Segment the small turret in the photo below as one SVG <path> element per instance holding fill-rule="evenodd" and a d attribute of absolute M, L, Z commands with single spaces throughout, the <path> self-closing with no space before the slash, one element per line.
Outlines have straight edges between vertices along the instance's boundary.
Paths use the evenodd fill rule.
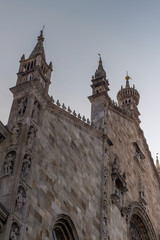
<path fill-rule="evenodd" d="M 129 113 L 133 116 L 138 118 L 138 117 L 140 114 L 138 110 L 137 105 L 138 105 L 140 96 L 137 90 L 136 91 L 134 84 L 133 87 L 130 87 L 129 79 L 130 81 L 131 77 L 128 75 L 128 71 L 125 78 L 126 82 L 126 84 L 125 88 L 121 87 L 121 90 L 118 92 L 117 97 L 118 102 L 121 107 L 124 108 L 125 111 Z"/>

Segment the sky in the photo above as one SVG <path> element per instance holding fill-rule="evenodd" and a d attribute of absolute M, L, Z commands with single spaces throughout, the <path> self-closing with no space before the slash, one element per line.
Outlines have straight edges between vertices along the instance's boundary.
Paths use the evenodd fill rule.
<path fill-rule="evenodd" d="M 116 101 L 116 97 L 117 93 L 120 89 L 121 85 L 125 85 L 126 69 L 131 77 L 131 85 L 135 84 L 136 88 L 140 94 L 140 100 L 139 107 L 141 124 L 140 125 L 143 130 L 153 158 L 155 159 L 156 153 L 160 151 L 159 137 L 160 131 L 160 112 L 159 108 L 160 98 L 160 21 L 160 0 L 154 0 L 56 0 L 30 0 L 26 1 L 22 0 L 0 0 L 0 105 L 0 119 L 6 126 L 12 101 L 12 94 L 8 88 L 15 86 L 20 58 L 24 53 L 27 58 L 33 49 L 37 41 L 37 37 L 43 25 L 45 26 L 44 33 L 45 40 L 44 44 L 47 62 L 53 61 L 53 69 L 49 93 L 55 100 L 59 99 L 59 101 L 87 118 L 90 118 L 90 103 L 87 98 L 91 93 L 91 77 L 94 74 L 98 64 L 98 53 L 101 53 L 104 68 L 106 72 L 110 85 L 110 97 Z"/>

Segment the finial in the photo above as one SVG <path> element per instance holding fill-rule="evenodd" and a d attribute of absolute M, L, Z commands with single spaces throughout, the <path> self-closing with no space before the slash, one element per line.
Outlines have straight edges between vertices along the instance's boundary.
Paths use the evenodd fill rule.
<path fill-rule="evenodd" d="M 52 72 L 53 70 L 53 65 L 51 61 L 49 64 L 49 68 L 50 68 Z"/>
<path fill-rule="evenodd" d="M 130 79 L 132 78 L 128 75 L 128 71 L 126 71 L 126 78 L 125 76 L 126 82 L 126 88 L 130 88 L 129 82 L 129 78 Z"/>
<path fill-rule="evenodd" d="M 159 168 L 159 164 L 158 153 L 156 153 L 156 168 L 158 169 Z"/>
<path fill-rule="evenodd" d="M 106 78 L 106 72 L 104 71 L 102 61 L 100 52 L 99 54 L 98 52 L 99 60 L 98 68 L 95 73 L 95 78 L 100 77 L 102 77 Z"/>
<path fill-rule="evenodd" d="M 25 55 L 23 54 L 21 58 L 21 61 L 24 61 L 25 59 Z"/>
<path fill-rule="evenodd" d="M 127 81 L 132 78 L 128 75 L 128 71 L 126 71 L 126 76 L 125 78 Z"/>
<path fill-rule="evenodd" d="M 43 35 L 43 31 L 45 27 L 44 24 L 41 31 L 40 30 L 40 35 L 38 37 L 38 41 L 42 41 L 43 43 L 44 39 Z"/>

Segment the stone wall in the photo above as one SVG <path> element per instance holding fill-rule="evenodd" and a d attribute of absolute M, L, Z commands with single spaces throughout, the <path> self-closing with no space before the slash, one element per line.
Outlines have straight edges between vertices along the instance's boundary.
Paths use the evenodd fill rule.
<path fill-rule="evenodd" d="M 71 218 L 77 230 L 78 234 L 80 240 L 95 240 L 99 238 L 100 212 L 100 194 L 102 150 L 101 134 L 97 134 L 93 133 L 90 126 L 86 127 L 79 121 L 66 118 L 61 116 L 53 111 L 52 114 L 46 111 L 44 117 L 41 130 L 37 132 L 37 136 L 35 152 L 36 158 L 33 175 L 32 188 L 29 193 L 27 220 L 26 224 L 27 230 L 25 239 L 32 240 L 39 239 L 47 240 L 51 239 L 53 226 L 58 215 L 65 214 Z"/>

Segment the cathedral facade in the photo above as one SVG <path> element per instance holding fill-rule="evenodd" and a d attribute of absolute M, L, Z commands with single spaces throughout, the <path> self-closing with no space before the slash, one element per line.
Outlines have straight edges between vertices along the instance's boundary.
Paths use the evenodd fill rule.
<path fill-rule="evenodd" d="M 131 87 L 128 74 L 125 78 L 125 87 L 121 87 L 117 95 L 118 104 L 111 100 L 108 93 L 109 89 L 109 84 L 100 56 L 98 67 L 91 81 L 92 95 L 88 97 L 91 104 L 91 121 L 82 116 L 64 105 L 60 105 L 59 100 L 55 103 L 53 97 L 48 95 L 52 69 L 52 63 L 47 64 L 43 44 L 44 40 L 43 31 L 41 31 L 36 45 L 28 58 L 21 57 L 16 86 L 10 89 L 13 95 L 13 101 L 7 126 L 0 122 L 0 240 L 160 240 L 160 192 L 159 163 L 155 166 L 142 130 L 139 125 L 140 124 L 138 106 L 140 96 L 135 86 Z"/>

